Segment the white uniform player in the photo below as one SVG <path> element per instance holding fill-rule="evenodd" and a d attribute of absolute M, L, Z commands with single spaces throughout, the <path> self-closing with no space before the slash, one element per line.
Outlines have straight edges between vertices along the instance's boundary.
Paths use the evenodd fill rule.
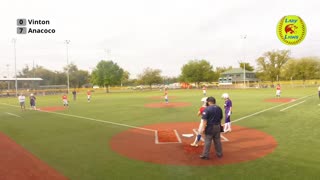
<path fill-rule="evenodd" d="M 22 94 L 19 95 L 21 96 L 18 96 L 19 103 L 21 107 L 22 110 L 25 110 L 25 99 L 26 99 L 24 95 Z"/>

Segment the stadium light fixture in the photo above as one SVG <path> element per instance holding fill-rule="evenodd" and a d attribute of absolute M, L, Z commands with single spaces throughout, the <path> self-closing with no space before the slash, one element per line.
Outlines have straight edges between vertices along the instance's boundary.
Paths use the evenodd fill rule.
<path fill-rule="evenodd" d="M 244 84 L 244 88 L 246 88 L 246 74 L 245 65 L 246 67 L 245 60 L 245 40 L 247 37 L 246 33 L 245 35 L 241 35 L 241 39 L 243 39 L 243 54 L 244 52 L 243 60 L 243 64 L 244 68 L 243 72 L 244 78 L 243 77 Z"/>
<path fill-rule="evenodd" d="M 8 79 L 9 77 L 9 73 L 10 75 L 9 70 L 9 66 L 11 65 L 7 64 L 6 63 L 7 70 L 7 74 L 8 72 L 7 77 Z M 10 81 L 9 80 L 7 81 L 8 85 L 8 92 L 10 89 Z"/>
<path fill-rule="evenodd" d="M 69 51 L 68 53 L 69 49 L 68 51 L 69 46 L 68 48 L 70 41 L 71 40 L 65 40 L 67 53 L 67 94 L 69 94 L 70 85 L 69 84 Z"/>
<path fill-rule="evenodd" d="M 17 78 L 17 74 L 16 70 L 17 72 L 16 67 L 16 43 L 17 39 L 15 37 L 14 39 L 13 37 L 12 42 L 14 46 L 14 56 L 15 70 L 15 94 L 17 97 L 18 93 L 18 88 Z"/>

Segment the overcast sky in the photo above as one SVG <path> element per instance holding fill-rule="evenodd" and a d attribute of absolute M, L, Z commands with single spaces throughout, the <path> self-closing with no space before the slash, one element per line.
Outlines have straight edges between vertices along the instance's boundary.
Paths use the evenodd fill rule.
<path fill-rule="evenodd" d="M 69 62 L 73 62 L 81 69 L 91 71 L 100 60 L 108 58 L 113 60 L 130 73 L 134 77 L 148 67 L 162 69 L 162 75 L 169 76 L 176 76 L 180 74 L 181 67 L 192 59 L 207 59 L 214 67 L 221 66 L 238 66 L 238 62 L 244 60 L 254 65 L 257 58 L 267 51 L 275 49 L 290 49 L 293 57 L 312 56 L 320 56 L 320 19 L 319 2 L 315 0 L 269 0 L 265 1 L 253 0 L 156 0 L 88 0 L 84 1 L 76 0 L 0 0 L 0 77 L 8 74 L 6 64 L 9 64 L 10 77 L 14 75 L 14 53 L 12 39 L 17 38 L 16 48 L 17 56 L 17 70 L 20 71 L 26 64 L 32 67 L 33 62 L 49 69 L 61 71 L 63 66 L 67 65 L 65 40 L 70 40 L 69 51 Z M 304 20 L 307 26 L 307 36 L 301 44 L 294 46 L 286 46 L 279 41 L 276 34 L 276 26 L 279 20 L 286 15 L 298 15 Z M 33 25 L 27 25 L 28 28 L 52 28 L 56 30 L 56 34 L 32 34 L 20 35 L 16 34 L 16 22 L 18 18 L 50 20 L 50 25 L 45 26 Z M 248 35 L 245 40 L 241 39 L 241 35 Z"/>

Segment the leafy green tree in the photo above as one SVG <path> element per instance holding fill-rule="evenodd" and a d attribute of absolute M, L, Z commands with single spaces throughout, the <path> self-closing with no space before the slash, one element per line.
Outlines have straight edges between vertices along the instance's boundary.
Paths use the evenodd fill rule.
<path fill-rule="evenodd" d="M 276 51 L 271 51 L 264 53 L 264 55 L 260 57 L 256 60 L 257 62 L 258 67 L 258 71 L 257 75 L 259 75 L 258 79 L 259 78 L 263 80 L 269 80 L 273 82 L 279 77 L 281 76 L 281 68 L 287 63 L 290 58 L 289 56 L 290 52 L 289 50 L 278 50 Z"/>
<path fill-rule="evenodd" d="M 67 73 L 68 68 L 69 70 L 69 79 L 70 87 L 77 88 L 81 87 L 83 85 L 88 83 L 89 81 L 89 75 L 88 71 L 80 70 L 78 68 L 75 64 L 71 63 L 68 66 L 64 67 L 64 72 Z"/>
<path fill-rule="evenodd" d="M 33 68 L 32 69 L 28 66 L 26 65 L 22 70 L 17 77 L 27 78 L 38 77 L 42 78 L 43 80 L 39 82 L 36 82 L 40 85 L 57 85 L 66 84 L 66 78 L 64 78 L 65 75 L 66 74 L 55 71 L 55 72 L 45 68 L 41 66 L 36 66 Z M 29 85 L 31 84 L 29 83 L 28 83 Z M 20 85 L 19 87 L 21 87 Z"/>
<path fill-rule="evenodd" d="M 179 78 L 182 82 L 195 82 L 199 88 L 200 81 L 201 82 L 208 82 L 213 81 L 215 77 L 215 72 L 214 74 L 213 68 L 208 61 L 204 60 L 191 60 L 181 68 L 181 74 Z"/>
<path fill-rule="evenodd" d="M 0 92 L 4 90 L 7 90 L 8 88 L 8 83 L 3 81 L 1 82 L 0 83 Z"/>
<path fill-rule="evenodd" d="M 164 84 L 170 84 L 179 82 L 179 78 L 177 77 L 163 77 Z"/>
<path fill-rule="evenodd" d="M 308 79 L 319 79 L 320 77 L 320 61 L 318 58 L 312 57 L 303 57 L 305 58 L 297 59 L 291 59 L 284 67 L 283 73 L 285 76 L 284 78 L 287 80 L 292 79 L 290 78 L 297 80 L 302 80 L 304 81 Z"/>
<path fill-rule="evenodd" d="M 217 81 L 218 81 L 222 73 L 224 72 L 232 69 L 232 66 L 228 66 L 230 67 L 216 67 L 216 72 L 214 73 L 215 75 L 214 74 L 214 79 L 212 80 Z"/>
<path fill-rule="evenodd" d="M 129 80 L 130 73 L 128 71 L 124 71 L 121 79 L 121 86 L 125 84 L 128 84 Z"/>
<path fill-rule="evenodd" d="M 106 92 L 109 93 L 109 86 L 115 85 L 119 85 L 121 82 L 121 78 L 122 80 L 124 70 L 117 65 L 117 64 L 112 61 L 107 61 L 101 60 L 97 65 L 95 69 L 93 70 L 91 80 L 92 83 L 101 86 L 105 86 L 106 88 Z"/>
<path fill-rule="evenodd" d="M 139 79 L 128 79 L 128 81 L 126 85 L 129 86 L 135 86 L 139 85 L 138 80 Z"/>
<path fill-rule="evenodd" d="M 245 70 L 250 71 L 254 71 L 254 67 L 249 64 L 251 63 L 247 63 L 241 62 L 239 64 L 240 68 L 244 69 L 245 67 Z"/>
<path fill-rule="evenodd" d="M 157 69 L 145 68 L 147 69 L 144 69 L 143 73 L 138 75 L 138 80 L 140 83 L 145 84 L 150 86 L 151 89 L 152 85 L 153 84 L 158 84 L 162 83 L 163 80 L 161 76 L 161 70 Z"/>

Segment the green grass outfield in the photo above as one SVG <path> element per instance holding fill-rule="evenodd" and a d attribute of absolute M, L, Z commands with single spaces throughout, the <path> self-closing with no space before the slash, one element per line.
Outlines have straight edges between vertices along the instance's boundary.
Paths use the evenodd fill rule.
<path fill-rule="evenodd" d="M 257 129 L 272 135 L 278 141 L 278 146 L 274 152 L 262 158 L 247 162 L 229 165 L 215 166 L 184 166 L 162 165 L 133 160 L 118 154 L 110 149 L 108 142 L 115 134 L 124 131 L 129 128 L 120 126 L 51 113 L 32 111 L 21 112 L 18 107 L 10 106 L 5 104 L 18 105 L 17 98 L 0 98 L 0 131 L 9 136 L 29 151 L 72 180 L 138 179 L 150 179 L 154 180 L 161 179 L 227 179 L 316 179 L 320 179 L 320 101 L 317 96 L 317 88 L 283 88 L 282 97 L 300 99 L 295 102 L 279 106 L 279 103 L 263 102 L 266 99 L 275 97 L 275 89 L 219 90 L 208 89 L 208 94 L 217 97 L 218 104 L 222 107 L 223 101 L 220 97 L 223 92 L 228 92 L 233 102 L 233 112 L 232 119 L 235 120 L 269 108 L 271 109 L 236 122 L 234 124 Z M 171 102 L 192 102 L 192 107 L 168 108 L 161 108 L 157 109 L 144 107 L 144 103 L 162 102 L 163 99 L 155 100 L 148 97 L 155 96 L 162 96 L 163 92 L 158 91 L 115 93 L 93 93 L 91 103 L 86 102 L 86 94 L 79 94 L 76 102 L 70 101 L 70 109 L 58 112 L 136 126 L 165 122 L 184 122 L 199 121 L 196 115 L 202 96 L 202 90 L 169 90 L 169 96 L 176 96 Z M 61 95 L 57 96 L 37 96 L 37 107 L 62 106 Z M 284 111 L 280 110 L 303 101 L 306 101 Z M 15 114 L 22 117 L 15 117 L 7 113 Z"/>

